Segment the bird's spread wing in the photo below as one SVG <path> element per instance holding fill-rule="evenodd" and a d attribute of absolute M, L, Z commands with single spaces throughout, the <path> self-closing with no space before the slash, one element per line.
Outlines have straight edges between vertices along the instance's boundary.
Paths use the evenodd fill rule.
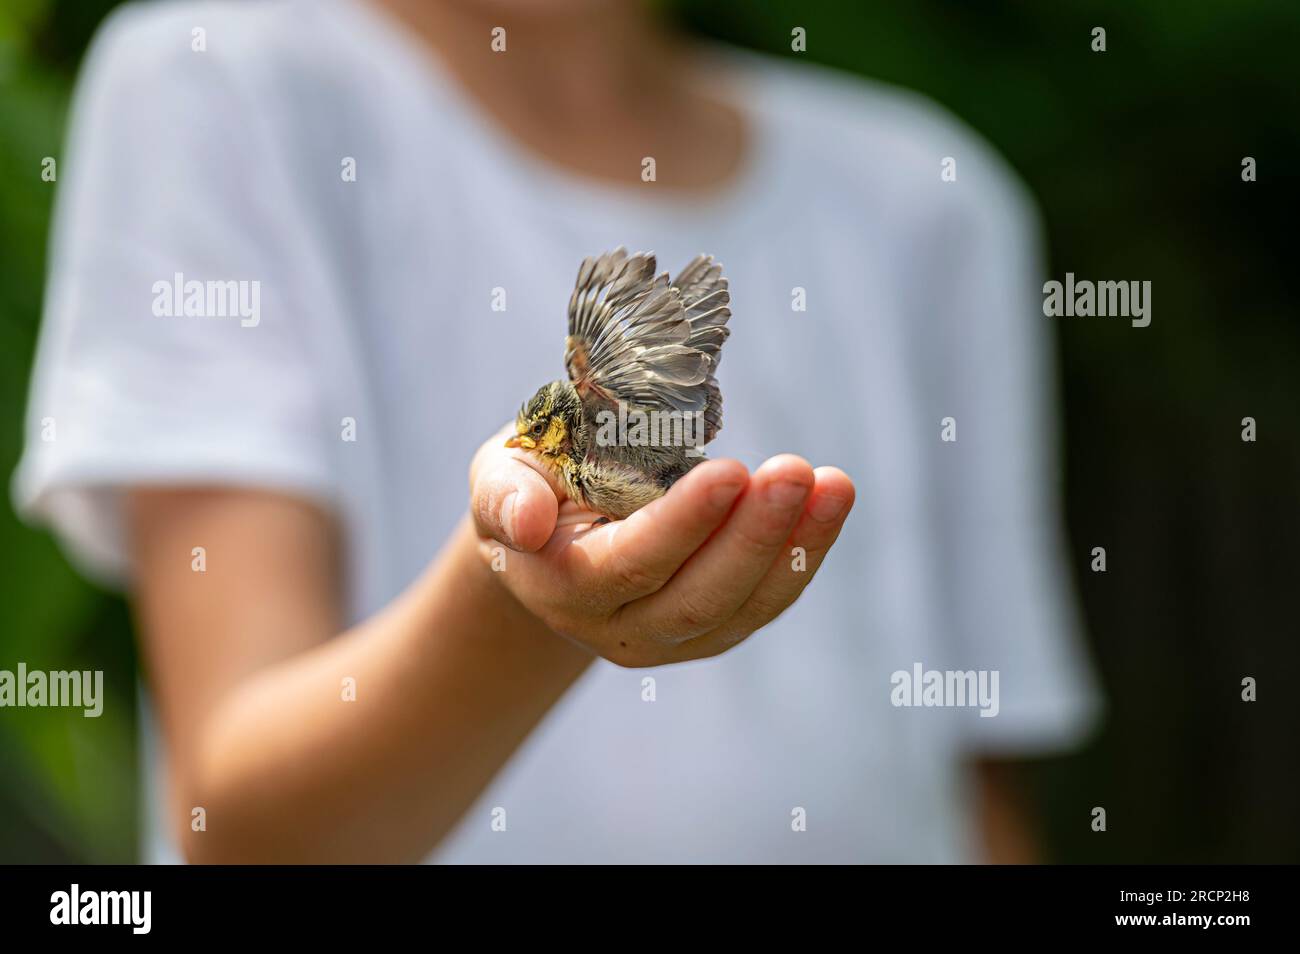
<path fill-rule="evenodd" d="M 703 413 L 705 444 L 721 429 L 722 400 L 715 376 L 722 346 L 728 336 L 729 294 L 721 267 L 708 256 L 698 256 L 671 281 L 666 273 L 655 276 L 656 260 L 652 253 L 629 254 L 622 248 L 582 262 L 569 307 L 569 331 L 565 358 L 569 376 L 584 400 L 620 401 L 637 408 Z"/>

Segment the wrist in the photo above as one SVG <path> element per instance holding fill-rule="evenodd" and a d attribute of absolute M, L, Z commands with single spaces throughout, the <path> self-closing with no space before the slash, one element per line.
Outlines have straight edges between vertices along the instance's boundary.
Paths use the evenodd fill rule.
<path fill-rule="evenodd" d="M 505 574 L 510 573 L 510 561 L 521 556 L 498 542 L 479 538 L 468 516 L 457 527 L 444 552 L 430 569 L 428 582 L 440 608 L 438 616 L 458 618 L 482 639 L 502 641 L 502 651 L 531 653 L 535 651 L 547 658 L 556 657 L 586 667 L 595 657 L 589 650 L 552 629 L 517 598 L 505 581 Z"/>

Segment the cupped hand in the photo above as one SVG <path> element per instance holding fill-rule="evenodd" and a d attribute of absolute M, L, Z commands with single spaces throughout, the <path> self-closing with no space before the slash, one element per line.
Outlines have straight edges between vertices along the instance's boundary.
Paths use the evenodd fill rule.
<path fill-rule="evenodd" d="M 737 460 L 708 460 L 692 469 L 662 497 L 623 520 L 596 525 L 598 517 L 570 502 L 543 463 L 525 451 L 503 446 L 512 425 L 482 445 L 470 467 L 471 509 L 485 559 L 516 598 L 545 624 L 617 664 L 630 667 L 652 666 L 714 656 L 731 648 L 782 613 L 808 585 L 837 536 L 854 502 L 852 480 L 836 467 L 813 468 L 797 455 L 774 456 L 752 474 Z"/>

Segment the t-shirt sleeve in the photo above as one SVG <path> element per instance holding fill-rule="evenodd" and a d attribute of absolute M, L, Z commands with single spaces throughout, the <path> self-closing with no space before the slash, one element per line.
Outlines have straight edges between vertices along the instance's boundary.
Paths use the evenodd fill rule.
<path fill-rule="evenodd" d="M 130 7 L 110 20 L 94 42 L 78 82 L 66 150 L 61 159 L 45 306 L 29 400 L 26 447 L 12 486 L 17 507 L 28 519 L 54 527 L 76 564 L 105 582 L 121 582 L 129 573 L 120 503 L 124 489 L 134 485 L 221 484 L 268 487 L 332 502 L 336 491 L 316 356 L 326 326 L 315 321 L 333 306 L 311 276 L 311 238 L 294 205 L 290 176 L 277 152 L 266 120 L 219 49 L 194 50 L 189 25 Z"/>
<path fill-rule="evenodd" d="M 1100 696 L 1085 648 L 1064 540 L 1060 495 L 1059 411 L 1049 328 L 1038 296 L 1043 281 L 1038 219 L 1032 204 L 994 156 L 961 158 L 958 182 L 944 183 L 945 201 L 926 237 L 924 263 L 930 295 L 917 319 L 927 330 L 931 359 L 923 364 L 919 389 L 935 438 L 931 445 L 938 484 L 934 500 L 944 596 L 944 670 L 998 673 L 996 716 L 969 707 L 956 713 L 961 743 L 973 753 L 1027 755 L 1061 749 L 1083 740 L 1100 713 Z"/>

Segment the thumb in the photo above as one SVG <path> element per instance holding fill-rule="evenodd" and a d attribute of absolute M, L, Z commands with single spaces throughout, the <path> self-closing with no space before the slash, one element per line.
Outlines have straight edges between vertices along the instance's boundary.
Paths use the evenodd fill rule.
<path fill-rule="evenodd" d="M 555 528 L 558 512 L 557 488 L 528 455 L 504 446 L 507 433 L 513 433 L 513 425 L 499 432 L 482 445 L 476 454 L 470 470 L 470 509 L 478 536 L 495 540 L 515 550 L 530 552 L 540 549 L 548 540 Z"/>

